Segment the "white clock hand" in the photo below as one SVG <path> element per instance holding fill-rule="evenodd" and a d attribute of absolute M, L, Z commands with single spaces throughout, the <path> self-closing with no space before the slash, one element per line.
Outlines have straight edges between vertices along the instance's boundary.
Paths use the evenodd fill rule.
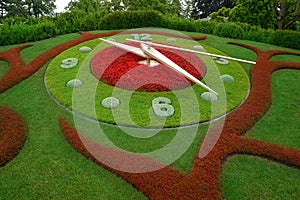
<path fill-rule="evenodd" d="M 144 41 L 133 40 L 131 39 L 127 39 L 125 40 L 130 41 L 150 45 L 173 49 L 183 51 L 194 53 L 200 54 L 203 55 L 215 57 L 220 58 L 222 58 L 235 61 L 242 62 L 250 64 L 256 64 L 256 62 L 247 60 L 240 59 L 232 57 L 219 55 L 217 54 L 213 54 L 205 52 L 197 51 L 189 49 L 188 49 L 177 47 L 156 43 Z"/>
<path fill-rule="evenodd" d="M 148 56 L 139 48 L 132 46 L 116 42 L 108 40 L 102 39 L 104 38 L 98 38 L 101 40 L 105 42 L 113 45 L 119 47 L 119 48 L 132 53 L 140 56 L 145 58 L 149 58 L 149 56 Z"/>
<path fill-rule="evenodd" d="M 192 81 L 209 91 L 218 96 L 218 93 L 213 90 L 209 87 L 203 83 L 186 71 L 179 66 L 171 60 L 170 59 L 166 57 L 154 48 L 147 45 L 143 43 L 141 43 L 141 48 L 143 52 L 156 60 L 164 64 L 174 70 L 181 74 L 187 78 Z"/>

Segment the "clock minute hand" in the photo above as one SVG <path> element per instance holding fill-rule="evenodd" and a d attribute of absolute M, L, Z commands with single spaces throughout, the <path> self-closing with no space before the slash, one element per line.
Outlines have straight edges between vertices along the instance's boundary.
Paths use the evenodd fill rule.
<path fill-rule="evenodd" d="M 141 41 L 129 39 L 125 39 L 128 41 L 130 41 L 140 43 L 144 43 L 144 44 L 156 46 L 166 48 L 178 50 L 187 52 L 196 53 L 202 55 L 215 57 L 220 58 L 236 61 L 246 63 L 255 65 L 256 63 L 257 62 L 241 59 L 233 57 L 226 56 L 215 54 L 200 51 L 196 51 L 194 50 L 188 49 L 172 46 L 156 43 L 153 42 Z"/>
<path fill-rule="evenodd" d="M 218 96 L 218 93 L 213 90 L 209 87 L 196 78 L 186 71 L 179 66 L 171 60 L 162 54 L 154 48 L 148 45 L 141 43 L 141 48 L 144 53 L 158 61 L 164 64 L 172 69 L 176 71 L 190 80 L 194 82 L 207 90 L 212 93 Z"/>
<path fill-rule="evenodd" d="M 105 42 L 113 45 L 119 47 L 119 48 L 132 53 L 140 56 L 145 58 L 149 58 L 149 56 L 148 56 L 139 48 L 132 46 L 116 42 L 108 40 L 102 39 L 104 38 L 98 38 L 101 40 Z"/>

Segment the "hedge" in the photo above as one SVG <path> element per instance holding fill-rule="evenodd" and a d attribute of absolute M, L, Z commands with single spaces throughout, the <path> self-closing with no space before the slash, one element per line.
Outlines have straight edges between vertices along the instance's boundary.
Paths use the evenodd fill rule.
<path fill-rule="evenodd" d="M 85 13 L 84 11 L 74 10 L 74 11 L 61 14 L 55 17 L 45 17 L 36 19 L 32 18 L 26 19 L 20 18 L 6 19 L 0 27 L 0 45 L 5 45 L 22 43 L 35 41 L 50 38 L 58 35 L 62 35 L 81 31 L 102 30 L 107 30 L 126 29 L 148 27 L 160 27 L 184 31 L 197 32 L 205 34 L 211 34 L 223 37 L 248 40 L 260 42 L 297 49 L 300 49 L 300 32 L 287 30 L 283 30 L 263 29 L 257 26 L 253 26 L 243 23 L 191 20 L 181 18 L 174 16 L 166 16 L 156 11 L 116 11 L 108 14 L 103 11 L 100 11 L 96 13 Z"/>
<path fill-rule="evenodd" d="M 284 30 L 279 30 L 271 34 L 269 39 L 270 39 L 269 43 L 272 44 L 280 46 L 292 48 L 296 49 L 300 49 L 300 32 L 294 31 Z"/>

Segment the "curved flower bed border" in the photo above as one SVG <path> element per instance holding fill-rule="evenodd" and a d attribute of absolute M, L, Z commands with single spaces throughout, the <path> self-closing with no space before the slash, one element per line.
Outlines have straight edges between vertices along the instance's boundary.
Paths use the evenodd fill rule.
<path fill-rule="evenodd" d="M 20 114 L 10 108 L 4 106 L 0 106 L 0 167 L 4 165 L 15 157 L 23 146 L 25 142 L 26 138 L 26 124 Z"/>
<path fill-rule="evenodd" d="M 10 66 L 9 70 L 4 76 L 0 77 L 0 93 L 2 93 L 16 85 L 29 77 L 35 73 L 41 68 L 50 60 L 69 48 L 77 45 L 83 42 L 97 38 L 110 36 L 121 33 L 121 31 L 112 32 L 95 34 L 87 32 L 82 32 L 80 37 L 65 43 L 57 46 L 46 52 L 42 54 L 25 66 L 23 59 L 20 55 L 20 51 L 24 49 L 33 46 L 31 45 L 23 45 L 0 53 L 0 60 L 8 62 Z M 0 105 L 0 167 L 8 162 L 14 158 L 18 153 L 22 147 L 25 141 L 26 136 L 26 123 L 18 113 L 9 108 Z M 157 33 L 164 34 L 170 36 L 183 37 L 185 36 L 179 35 L 166 33 L 162 33 L 153 31 L 135 31 L 132 33 L 151 33 L 155 34 Z M 200 36 L 198 37 L 192 37 L 192 39 L 197 40 L 201 40 L 206 39 L 206 36 Z M 130 34 L 130 31 L 126 32 Z"/>
<path fill-rule="evenodd" d="M 140 174 L 126 173 L 112 169 L 93 157 L 87 150 L 83 143 L 93 149 L 97 148 L 98 152 L 104 155 L 109 155 L 116 150 L 105 147 L 88 140 L 79 134 L 70 124 L 63 119 L 60 120 L 62 130 L 71 145 L 84 155 L 105 168 L 117 174 L 134 186 L 150 198 L 157 199 L 222 199 L 221 184 L 221 170 L 223 164 L 229 156 L 237 154 L 244 154 L 257 156 L 266 158 L 288 165 L 294 166 L 300 168 L 300 150 L 298 150 L 254 139 L 243 137 L 265 114 L 268 110 L 271 104 L 272 99 L 271 92 L 271 76 L 273 72 L 282 69 L 296 69 L 300 70 L 300 63 L 281 61 L 269 61 L 273 56 L 282 54 L 299 55 L 300 54 L 287 51 L 279 51 L 274 50 L 268 51 L 263 51 L 255 47 L 238 43 L 230 43 L 232 44 L 247 48 L 257 53 L 257 64 L 253 66 L 251 73 L 251 91 L 249 97 L 240 107 L 227 116 L 220 138 L 212 150 L 207 156 L 201 155 L 201 148 L 210 146 L 212 138 L 206 138 L 199 148 L 199 154 L 195 155 L 193 167 L 190 174 L 185 174 L 169 166 L 155 172 Z M 206 135 L 215 135 L 214 132 L 218 132 L 222 126 L 222 122 L 218 122 Z M 136 159 L 140 161 L 151 162 L 146 157 L 136 156 Z M 161 164 L 153 160 L 151 165 L 158 165 Z M 129 154 L 120 158 L 123 158 L 133 156 Z M 125 154 L 120 151 L 119 154 Z"/>

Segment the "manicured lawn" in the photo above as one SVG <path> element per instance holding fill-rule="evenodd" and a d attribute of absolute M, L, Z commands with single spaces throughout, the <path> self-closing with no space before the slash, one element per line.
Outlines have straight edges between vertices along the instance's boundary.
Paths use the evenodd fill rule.
<path fill-rule="evenodd" d="M 15 159 L 0 169 L 0 198 L 7 199 L 37 199 L 41 198 L 50 199 L 147 199 L 144 195 L 119 177 L 88 160 L 69 145 L 62 133 L 59 126 L 59 118 L 64 118 L 71 122 L 72 114 L 57 105 L 48 94 L 44 85 L 44 75 L 48 66 L 44 66 L 40 71 L 11 89 L 0 95 L 0 105 L 6 105 L 21 113 L 28 125 L 27 140 L 24 147 Z M 300 170 L 268 160 L 246 156 L 234 156 L 225 163 L 222 176 L 223 195 L 227 199 L 298 199 L 300 194 Z M 260 120 L 247 136 L 300 150 L 300 128 L 299 124 L 300 114 L 300 87 L 299 83 L 300 72 L 295 70 L 284 70 L 275 73 L 272 78 L 272 86 L 273 102 L 269 111 L 262 120 Z M 167 143 L 176 135 L 176 130 L 163 130 L 153 138 L 137 139 L 127 135 L 119 128 L 103 125 L 103 129 L 109 132 L 108 136 L 118 147 L 137 152 L 151 151 L 159 148 Z M 207 40 L 198 42 L 212 47 L 232 56 L 244 59 L 255 60 L 255 54 L 247 49 L 227 44 L 227 42 L 235 40 L 209 36 Z M 80 36 L 76 33 L 34 43 L 34 46 L 23 50 L 21 54 L 25 62 L 27 63 L 42 53 L 57 45 Z M 182 157 L 172 164 L 172 166 L 185 172 L 189 172 L 197 149 L 209 125 L 201 125 L 191 146 Z M 282 49 L 273 46 L 247 41 L 237 41 L 244 43 L 254 45 L 262 49 Z M 300 57 L 292 56 L 277 56 L 276 59 L 300 62 Z M 0 62 L 0 75 L 4 74 L 8 67 L 6 62 Z M 242 64 L 248 75 L 251 66 L 247 64 Z M 0 52 L 9 49 L 14 46 L 0 47 Z M 187 127 L 185 132 L 189 133 L 192 129 Z"/>

